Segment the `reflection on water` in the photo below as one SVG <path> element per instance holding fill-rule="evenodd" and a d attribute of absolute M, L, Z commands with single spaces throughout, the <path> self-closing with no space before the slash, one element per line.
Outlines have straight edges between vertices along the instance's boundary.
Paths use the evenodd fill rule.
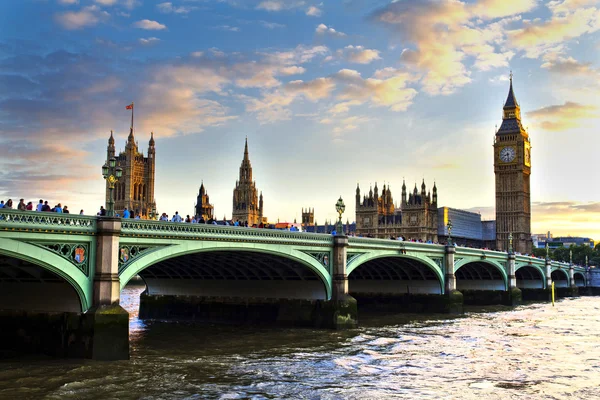
<path fill-rule="evenodd" d="M 37 359 L 13 360 L 0 364 L 0 399 L 184 399 L 207 398 L 233 399 L 244 398 L 362 398 L 463 399 L 600 398 L 600 353 L 596 334 L 600 329 L 600 298 L 587 297 L 558 302 L 554 308 L 549 304 L 531 304 L 512 310 L 500 307 L 481 312 L 469 312 L 458 319 L 446 316 L 404 315 L 380 317 L 360 316 L 361 328 L 349 331 L 202 325 L 183 323 L 143 322 L 137 319 L 138 300 L 142 287 L 127 287 L 122 295 L 122 304 L 130 312 L 131 360 L 118 362 Z"/>

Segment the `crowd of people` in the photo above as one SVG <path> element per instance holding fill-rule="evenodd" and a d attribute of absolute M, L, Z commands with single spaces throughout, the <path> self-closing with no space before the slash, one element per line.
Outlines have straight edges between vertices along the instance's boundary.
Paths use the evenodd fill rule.
<path fill-rule="evenodd" d="M 64 213 L 68 214 L 70 211 L 67 205 L 63 205 L 59 203 L 52 207 L 48 203 L 47 201 L 40 199 L 38 204 L 34 206 L 32 201 L 25 203 L 24 199 L 20 199 L 20 200 L 16 208 L 14 207 L 12 199 L 9 199 L 5 202 L 4 200 L 0 201 L 0 209 L 17 209 L 17 210 L 26 211 L 49 212 Z M 81 210 L 79 214 L 83 214 L 83 210 Z"/>

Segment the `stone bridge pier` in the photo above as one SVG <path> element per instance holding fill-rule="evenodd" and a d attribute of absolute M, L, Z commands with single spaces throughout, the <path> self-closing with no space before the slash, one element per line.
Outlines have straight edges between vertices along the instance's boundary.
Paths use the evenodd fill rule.
<path fill-rule="evenodd" d="M 119 219 L 46 215 L 49 213 L 25 213 L 23 219 L 36 226 L 27 234 L 6 229 L 5 237 L 0 237 L 0 358 L 27 353 L 41 353 L 58 357 L 89 358 L 99 360 L 120 360 L 129 358 L 129 315 L 119 304 L 118 248 L 121 223 Z M 21 217 L 17 214 L 8 212 L 0 217 L 0 224 L 17 223 Z"/>

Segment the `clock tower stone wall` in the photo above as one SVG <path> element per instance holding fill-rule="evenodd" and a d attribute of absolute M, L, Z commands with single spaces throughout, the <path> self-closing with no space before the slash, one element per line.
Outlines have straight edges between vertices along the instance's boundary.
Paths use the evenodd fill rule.
<path fill-rule="evenodd" d="M 514 94 L 511 75 L 509 94 L 503 109 L 503 122 L 495 134 L 494 149 L 494 162 L 496 201 L 496 249 L 504 251 L 509 250 L 510 244 L 509 238 L 512 234 L 512 246 L 513 250 L 522 254 L 530 254 L 532 250 L 531 231 L 531 203 L 530 198 L 531 146 L 529 137 L 521 122 L 520 107 L 517 102 Z"/>

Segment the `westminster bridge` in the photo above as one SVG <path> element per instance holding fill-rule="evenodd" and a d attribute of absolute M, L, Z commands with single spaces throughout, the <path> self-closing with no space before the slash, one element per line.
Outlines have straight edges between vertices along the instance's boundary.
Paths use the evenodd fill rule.
<path fill-rule="evenodd" d="M 411 242 L 227 226 L 109 218 L 0 209 L 0 339 L 4 346 L 19 346 L 56 355 L 105 359 L 128 358 L 128 314 L 119 304 L 119 292 L 133 279 L 142 279 L 146 286 L 140 300 L 140 318 L 222 321 L 271 322 L 318 327 L 347 328 L 357 325 L 357 308 L 393 309 L 397 311 L 461 312 L 463 304 L 519 304 L 521 299 L 548 300 L 552 282 L 560 297 L 577 295 L 590 281 L 589 271 L 581 266 L 495 251 Z"/>

